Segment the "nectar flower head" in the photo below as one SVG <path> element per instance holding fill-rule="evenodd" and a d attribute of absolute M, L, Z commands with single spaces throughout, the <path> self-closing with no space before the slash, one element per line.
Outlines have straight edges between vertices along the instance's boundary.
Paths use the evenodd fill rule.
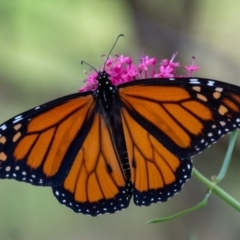
<path fill-rule="evenodd" d="M 175 70 L 180 67 L 180 63 L 174 61 L 176 57 L 177 53 L 174 53 L 171 59 L 162 59 L 157 65 L 157 60 L 155 57 L 151 58 L 148 55 L 140 57 L 140 63 L 134 64 L 131 57 L 122 55 L 113 57 L 109 57 L 106 61 L 105 68 L 103 66 L 100 68 L 100 72 L 104 70 L 109 74 L 111 83 L 116 86 L 120 84 L 136 80 L 156 78 L 170 78 L 191 77 L 193 72 L 199 70 L 199 67 L 195 65 L 195 59 L 193 56 L 193 61 L 191 65 L 182 67 L 187 71 L 187 75 L 178 75 Z M 97 79 L 98 74 L 96 71 L 89 74 L 87 78 L 84 82 L 86 85 L 79 89 L 79 92 L 93 91 L 97 89 L 98 84 Z"/>
<path fill-rule="evenodd" d="M 197 71 L 201 68 L 196 65 L 194 65 L 195 63 L 195 59 L 196 61 L 195 57 L 192 57 L 193 61 L 192 60 L 192 65 L 188 66 L 184 66 L 184 70 L 185 68 L 188 72 L 188 73 L 187 77 L 191 77 L 193 72 L 196 71 Z"/>

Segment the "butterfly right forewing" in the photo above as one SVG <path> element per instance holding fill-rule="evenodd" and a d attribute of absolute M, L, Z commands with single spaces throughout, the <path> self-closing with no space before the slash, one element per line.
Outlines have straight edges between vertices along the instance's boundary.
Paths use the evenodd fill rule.
<path fill-rule="evenodd" d="M 68 156 L 70 147 L 75 140 L 76 135 L 83 129 L 87 129 L 87 126 L 91 125 L 90 121 L 94 106 L 94 101 L 91 93 L 86 93 L 82 94 L 75 94 L 64 97 L 58 99 L 42 105 L 21 114 L 9 120 L 0 126 L 0 178 L 12 178 L 21 181 L 28 182 L 35 185 L 51 186 L 62 182 L 73 160 L 71 155 Z M 81 137 L 84 138 L 84 133 Z"/>

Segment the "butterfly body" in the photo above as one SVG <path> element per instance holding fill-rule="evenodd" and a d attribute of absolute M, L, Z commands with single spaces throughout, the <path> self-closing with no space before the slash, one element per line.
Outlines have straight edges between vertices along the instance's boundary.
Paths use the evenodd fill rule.
<path fill-rule="evenodd" d="M 139 206 L 147 206 L 153 203 L 166 201 L 178 192 L 191 175 L 192 167 L 191 157 L 202 151 L 224 135 L 240 126 L 240 88 L 229 84 L 206 79 L 180 78 L 138 80 L 116 86 L 111 83 L 111 77 L 104 71 L 98 73 L 98 85 L 96 90 L 71 95 L 54 100 L 25 112 L 7 121 L 0 126 L 0 178 L 7 178 L 30 183 L 34 185 L 49 186 L 53 188 L 53 193 L 59 202 L 71 208 L 76 212 L 94 216 L 106 213 L 113 213 L 127 207 L 133 194 L 134 203 Z"/>
<path fill-rule="evenodd" d="M 97 112 L 98 112 L 103 116 L 104 120 L 109 127 L 115 144 L 117 153 L 121 162 L 122 170 L 126 180 L 129 181 L 130 179 L 130 171 L 128 159 L 126 152 L 126 145 L 124 140 L 124 136 L 122 126 L 120 119 L 121 119 L 120 114 L 121 108 L 118 90 L 118 88 L 112 84 L 110 80 L 110 76 L 104 71 L 103 72 L 99 72 L 97 80 L 98 82 L 98 87 L 93 93 L 94 98 L 98 100 Z M 111 167 L 107 166 L 108 170 L 111 171 Z"/>

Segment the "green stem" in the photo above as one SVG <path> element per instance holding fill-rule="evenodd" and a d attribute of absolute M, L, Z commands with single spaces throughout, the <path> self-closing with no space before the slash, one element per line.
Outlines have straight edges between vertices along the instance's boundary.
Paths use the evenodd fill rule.
<path fill-rule="evenodd" d="M 205 177 L 197 170 L 194 167 L 193 169 L 193 176 L 196 178 L 210 189 L 217 195 L 222 199 L 228 203 L 231 206 L 238 211 L 240 211 L 240 203 L 235 199 L 218 186 L 213 182 L 209 180 Z"/>
<path fill-rule="evenodd" d="M 198 204 L 193 207 L 187 209 L 176 214 L 163 218 L 154 219 L 147 222 L 147 224 L 154 223 L 159 223 L 171 220 L 187 214 L 191 212 L 195 211 L 204 207 L 205 207 L 211 194 L 211 191 L 209 191 L 206 195 L 204 199 Z"/>
<path fill-rule="evenodd" d="M 228 147 L 223 163 L 220 171 L 216 178 L 215 177 L 214 182 L 218 183 L 224 178 L 226 174 L 231 160 L 234 147 L 238 133 L 238 131 L 231 132 L 230 139 Z"/>

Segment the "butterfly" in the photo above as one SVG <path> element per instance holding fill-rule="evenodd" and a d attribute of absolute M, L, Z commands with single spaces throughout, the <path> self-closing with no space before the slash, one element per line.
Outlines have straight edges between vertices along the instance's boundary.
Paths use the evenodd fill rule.
<path fill-rule="evenodd" d="M 95 89 L 62 97 L 36 107 L 20 114 L 0 125 L 0 178 L 13 179 L 29 183 L 38 186 L 46 186 L 51 187 L 54 195 L 58 201 L 76 212 L 94 216 L 107 213 L 113 213 L 128 207 L 132 195 L 135 205 L 140 206 L 146 206 L 159 202 L 164 202 L 180 191 L 185 182 L 190 178 L 192 170 L 192 157 L 211 145 L 224 135 L 240 127 L 240 87 L 214 80 L 188 77 L 178 78 L 155 78 L 135 80 L 117 85 L 112 84 L 112 76 L 104 69 L 96 74 L 97 85 Z"/>

